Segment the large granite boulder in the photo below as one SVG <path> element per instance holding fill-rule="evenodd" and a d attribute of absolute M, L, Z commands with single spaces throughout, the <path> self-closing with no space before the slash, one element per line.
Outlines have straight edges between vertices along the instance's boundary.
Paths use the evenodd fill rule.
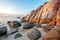
<path fill-rule="evenodd" d="M 55 30 L 51 30 L 44 36 L 43 40 L 60 40 L 60 28 L 59 30 L 57 29 L 53 29 Z"/>
<path fill-rule="evenodd" d="M 5 27 L 0 27 L 0 37 L 1 37 L 7 34 L 7 28 Z"/>
<path fill-rule="evenodd" d="M 26 22 L 24 23 L 23 24 L 23 29 L 28 29 L 33 28 L 35 24 L 32 22 Z"/>
<path fill-rule="evenodd" d="M 22 24 L 18 21 L 8 21 L 9 27 L 14 28 L 22 26 L 20 25 Z"/>
<path fill-rule="evenodd" d="M 39 30 L 37 29 L 33 29 L 31 30 L 27 33 L 27 37 L 31 40 L 36 40 L 40 38 L 41 36 L 41 34 Z"/>

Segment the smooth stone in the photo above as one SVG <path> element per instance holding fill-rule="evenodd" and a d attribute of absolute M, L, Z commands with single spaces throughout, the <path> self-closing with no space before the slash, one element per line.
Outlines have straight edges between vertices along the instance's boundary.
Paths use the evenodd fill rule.
<path fill-rule="evenodd" d="M 41 34 L 39 30 L 37 29 L 33 29 L 31 30 L 27 33 L 27 37 L 31 40 L 36 40 L 40 38 L 41 36 Z"/>
<path fill-rule="evenodd" d="M 23 24 L 23 29 L 29 29 L 34 27 L 36 25 L 32 22 L 26 22 L 24 23 Z"/>
<path fill-rule="evenodd" d="M 52 29 L 54 30 L 50 30 L 44 37 L 43 40 L 60 40 L 59 34 L 60 36 L 60 30 L 58 29 Z"/>
<path fill-rule="evenodd" d="M 16 28 L 16 27 L 20 27 L 21 26 L 21 23 L 19 21 L 8 21 L 7 23 L 8 23 L 8 24 L 10 27 L 13 27 Z M 12 24 L 13 24 L 13 25 Z M 12 25 L 12 26 L 11 26 Z"/>
<path fill-rule="evenodd" d="M 0 27 L 0 37 L 1 37 L 7 34 L 7 28 L 5 27 Z"/>
<path fill-rule="evenodd" d="M 19 33 L 17 34 L 16 34 L 14 38 L 18 38 L 23 36 Z"/>

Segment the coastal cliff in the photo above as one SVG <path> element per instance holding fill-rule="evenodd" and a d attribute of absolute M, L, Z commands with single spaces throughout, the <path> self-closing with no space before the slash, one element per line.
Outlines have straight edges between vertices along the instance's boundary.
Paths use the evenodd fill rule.
<path fill-rule="evenodd" d="M 26 16 L 25 16 L 24 20 L 37 23 L 42 24 L 47 24 L 51 26 L 54 25 L 60 25 L 60 16 L 59 18 L 60 14 L 60 0 L 52 0 L 48 2 L 46 2 L 46 3 L 35 10 L 33 10 L 29 13 L 31 14 L 29 14 Z"/>

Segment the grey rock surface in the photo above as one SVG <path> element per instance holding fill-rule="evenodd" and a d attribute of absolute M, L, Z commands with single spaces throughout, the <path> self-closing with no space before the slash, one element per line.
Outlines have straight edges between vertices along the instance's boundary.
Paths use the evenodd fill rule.
<path fill-rule="evenodd" d="M 33 28 L 35 24 L 32 22 L 26 22 L 24 23 L 23 24 L 23 29 L 28 29 Z"/>
<path fill-rule="evenodd" d="M 7 28 L 5 27 L 0 27 L 0 37 L 1 37 L 7 34 Z"/>
<path fill-rule="evenodd" d="M 19 21 L 8 21 L 7 23 L 8 23 L 9 26 L 12 25 L 14 28 L 19 27 L 21 26 L 21 23 Z M 13 25 L 12 24 L 13 24 Z"/>
<path fill-rule="evenodd" d="M 28 38 L 31 40 L 38 40 L 41 36 L 41 34 L 39 30 L 37 29 L 34 29 L 30 30 L 27 34 Z"/>
<path fill-rule="evenodd" d="M 17 33 L 14 38 L 19 38 L 23 36 L 19 33 Z"/>

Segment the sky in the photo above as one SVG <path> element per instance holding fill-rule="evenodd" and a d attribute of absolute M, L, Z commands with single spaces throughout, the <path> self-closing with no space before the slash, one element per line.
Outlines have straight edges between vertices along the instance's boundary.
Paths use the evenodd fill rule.
<path fill-rule="evenodd" d="M 13 15 L 23 15 L 21 16 L 26 15 L 33 10 L 37 9 L 39 6 L 43 5 L 43 3 L 44 3 L 49 0 L 0 0 L 0 14 L 4 14 Z"/>

